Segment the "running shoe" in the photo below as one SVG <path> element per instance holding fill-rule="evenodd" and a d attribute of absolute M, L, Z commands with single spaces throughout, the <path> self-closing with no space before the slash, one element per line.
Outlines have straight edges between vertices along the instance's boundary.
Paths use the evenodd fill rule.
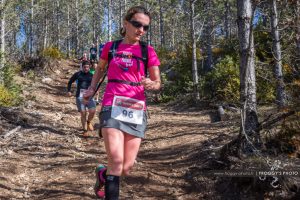
<path fill-rule="evenodd" d="M 95 195 L 99 198 L 104 198 L 105 196 L 104 188 L 105 180 L 103 177 L 103 173 L 106 171 L 106 167 L 104 165 L 100 164 L 100 166 L 99 164 L 95 170 L 96 180 L 96 182 L 94 187 Z"/>

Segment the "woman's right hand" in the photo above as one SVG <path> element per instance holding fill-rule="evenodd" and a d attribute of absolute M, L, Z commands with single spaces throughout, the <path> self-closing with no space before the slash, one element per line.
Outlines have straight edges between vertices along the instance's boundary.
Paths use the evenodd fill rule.
<path fill-rule="evenodd" d="M 83 95 L 83 100 L 82 101 L 84 105 L 87 105 L 90 99 L 94 93 L 94 89 L 90 87 L 89 86 L 88 91 L 87 89 Z"/>
<path fill-rule="evenodd" d="M 90 86 L 88 89 L 88 91 L 87 89 L 83 95 L 84 100 L 85 99 L 89 99 L 91 96 L 92 98 L 92 96 L 94 93 L 95 89 L 94 88 Z"/>

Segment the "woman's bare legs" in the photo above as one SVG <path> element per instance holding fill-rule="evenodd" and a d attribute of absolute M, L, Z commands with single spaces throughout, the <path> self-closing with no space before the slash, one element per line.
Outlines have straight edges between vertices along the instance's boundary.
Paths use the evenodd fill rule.
<path fill-rule="evenodd" d="M 139 149 L 141 143 L 141 139 L 131 135 L 123 132 L 114 128 L 102 128 L 102 132 L 104 139 L 105 146 L 108 158 L 108 174 L 118 176 L 124 175 L 128 175 L 130 170 L 133 166 Z"/>
<path fill-rule="evenodd" d="M 141 142 L 141 138 L 136 137 L 125 133 L 124 142 L 124 156 L 123 167 L 123 171 L 122 175 L 129 175 L 130 171 L 132 168 L 136 159 Z"/>
<path fill-rule="evenodd" d="M 120 176 L 121 176 L 123 168 L 124 154 L 124 136 L 123 132 L 117 129 L 113 128 L 102 128 L 102 134 L 104 139 L 105 147 L 108 159 L 108 164 L 107 168 L 108 168 L 107 174 L 111 175 Z"/>

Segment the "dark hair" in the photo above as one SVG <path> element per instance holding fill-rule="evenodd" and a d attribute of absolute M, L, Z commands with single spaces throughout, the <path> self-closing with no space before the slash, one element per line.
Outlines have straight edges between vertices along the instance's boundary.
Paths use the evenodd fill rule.
<path fill-rule="evenodd" d="M 130 21 L 135 14 L 140 13 L 144 14 L 148 16 L 151 22 L 151 17 L 150 13 L 145 7 L 141 6 L 134 6 L 129 9 L 124 17 L 124 20 L 129 21 Z M 122 27 L 120 30 L 120 34 L 124 37 L 126 33 L 126 30 Z"/>
<path fill-rule="evenodd" d="M 87 60 L 86 60 L 82 62 L 82 66 L 87 65 L 88 65 L 90 66 L 90 62 Z"/>

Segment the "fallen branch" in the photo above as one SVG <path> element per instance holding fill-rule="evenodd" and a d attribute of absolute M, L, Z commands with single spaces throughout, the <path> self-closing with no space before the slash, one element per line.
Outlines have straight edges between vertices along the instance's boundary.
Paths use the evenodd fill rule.
<path fill-rule="evenodd" d="M 5 139 L 9 137 L 15 133 L 22 128 L 20 127 L 22 126 L 17 126 L 17 127 L 13 129 L 6 133 L 3 137 Z"/>
<path fill-rule="evenodd" d="M 271 128 L 273 125 L 282 120 L 290 116 L 295 114 L 297 112 L 295 111 L 290 111 L 286 113 L 284 113 L 282 114 L 273 119 L 260 124 L 259 128 L 258 126 L 258 131 L 262 130 L 263 129 Z"/>

